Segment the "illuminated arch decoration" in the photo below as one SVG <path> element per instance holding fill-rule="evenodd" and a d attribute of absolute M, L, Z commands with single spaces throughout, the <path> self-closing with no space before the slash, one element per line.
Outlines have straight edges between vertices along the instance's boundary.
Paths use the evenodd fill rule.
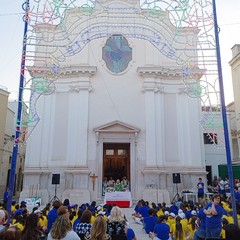
<path fill-rule="evenodd" d="M 186 88 L 186 93 L 192 98 L 201 98 L 202 107 L 205 111 L 200 122 L 205 132 L 213 132 L 212 129 L 223 131 L 222 123 L 215 121 L 214 114 L 220 108 L 217 63 L 215 51 L 216 46 L 215 42 L 212 3 L 207 0 L 189 0 L 181 1 L 153 0 L 124 0 L 124 6 L 113 7 L 111 0 L 32 0 L 28 14 L 29 28 L 27 35 L 27 43 L 26 62 L 26 70 L 31 76 L 25 75 L 24 95 L 31 96 L 29 103 L 24 96 L 24 102 L 29 105 L 29 115 L 27 120 L 22 121 L 22 125 L 28 126 L 28 136 L 40 120 L 36 110 L 37 101 L 41 96 L 52 94 L 55 90 L 55 82 L 61 77 L 62 71 L 61 65 L 67 59 L 82 51 L 87 44 L 97 38 L 108 38 L 117 32 L 121 33 L 124 38 L 128 39 L 132 38 L 143 39 L 149 42 L 163 55 L 173 60 L 182 70 L 181 78 Z M 197 34 L 197 38 L 193 37 L 182 43 L 182 35 L 187 32 L 191 35 Z M 40 42 L 44 47 L 44 52 L 33 55 Z M 74 20 L 67 28 L 65 24 L 68 20 L 69 14 L 74 14 Z M 128 21 L 115 22 L 105 20 L 112 20 L 117 15 Z M 154 25 L 160 25 L 161 31 L 155 29 Z M 140 20 L 144 19 L 144 26 Z M 81 21 L 82 27 L 78 27 Z"/>

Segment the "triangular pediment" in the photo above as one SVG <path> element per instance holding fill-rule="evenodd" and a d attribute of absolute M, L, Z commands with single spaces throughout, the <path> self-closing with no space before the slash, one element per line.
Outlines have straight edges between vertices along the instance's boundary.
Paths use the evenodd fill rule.
<path fill-rule="evenodd" d="M 140 132 L 140 129 L 137 128 L 128 124 L 118 121 L 114 121 L 109 123 L 98 127 L 93 129 L 95 132 L 116 133 L 136 133 Z"/>

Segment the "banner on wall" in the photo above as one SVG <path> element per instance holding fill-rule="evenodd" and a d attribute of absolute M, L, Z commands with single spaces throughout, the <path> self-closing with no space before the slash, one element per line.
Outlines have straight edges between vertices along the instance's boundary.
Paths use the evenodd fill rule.
<path fill-rule="evenodd" d="M 28 210 L 33 208 L 35 205 L 39 203 L 41 207 L 41 197 L 34 197 L 32 198 L 26 198 L 25 200 Z"/>

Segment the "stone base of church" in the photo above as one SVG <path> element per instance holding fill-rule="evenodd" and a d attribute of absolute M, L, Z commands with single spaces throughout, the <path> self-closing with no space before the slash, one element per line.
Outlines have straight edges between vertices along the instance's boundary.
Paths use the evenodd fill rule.
<path fill-rule="evenodd" d="M 59 200 L 63 202 L 65 198 L 66 199 L 69 199 L 71 204 L 78 204 L 85 203 L 89 203 L 91 199 L 90 198 L 90 191 L 87 189 L 72 189 L 68 190 L 64 190 L 61 195 L 58 196 L 58 195 L 55 197 L 59 198 Z M 52 193 L 51 193 L 47 190 L 39 190 L 39 195 L 38 195 L 41 199 L 41 204 L 44 205 L 45 205 L 51 201 L 55 196 L 54 196 L 54 192 Z M 31 198 L 29 194 L 29 190 L 24 189 L 21 193 L 20 195 L 19 202 Z"/>
<path fill-rule="evenodd" d="M 168 190 L 164 189 L 151 189 L 147 188 L 143 190 L 143 199 L 151 204 L 152 202 L 159 203 L 165 202 L 168 206 L 170 203 L 170 196 Z"/>
<path fill-rule="evenodd" d="M 71 204 L 79 204 L 77 205 L 84 203 L 90 203 L 90 191 L 87 189 L 73 189 L 69 190 L 65 190 L 62 194 L 63 201 L 65 199 L 69 199 Z"/>

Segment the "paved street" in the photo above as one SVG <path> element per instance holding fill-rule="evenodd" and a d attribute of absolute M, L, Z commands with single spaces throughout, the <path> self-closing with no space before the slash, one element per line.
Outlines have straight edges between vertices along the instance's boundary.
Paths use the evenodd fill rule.
<path fill-rule="evenodd" d="M 130 223 L 130 227 L 134 230 L 135 234 L 136 234 L 137 240 L 150 240 L 150 239 L 147 234 L 146 234 L 144 229 L 142 229 L 142 225 L 135 223 L 132 217 L 132 213 L 134 213 L 134 208 L 132 207 L 130 208 L 123 208 L 123 211 L 125 214 L 129 223 Z"/>

